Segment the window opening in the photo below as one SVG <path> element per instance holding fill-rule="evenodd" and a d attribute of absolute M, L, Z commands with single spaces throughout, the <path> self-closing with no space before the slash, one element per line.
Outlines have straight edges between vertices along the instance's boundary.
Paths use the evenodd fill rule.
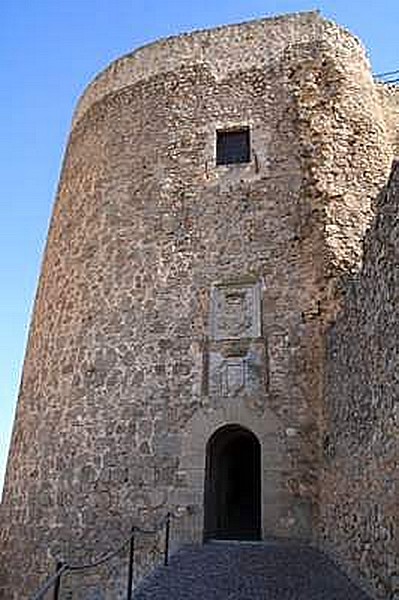
<path fill-rule="evenodd" d="M 244 128 L 225 130 L 217 130 L 216 135 L 216 165 L 224 165 L 250 162 L 250 131 L 249 127 L 242 127 Z"/>

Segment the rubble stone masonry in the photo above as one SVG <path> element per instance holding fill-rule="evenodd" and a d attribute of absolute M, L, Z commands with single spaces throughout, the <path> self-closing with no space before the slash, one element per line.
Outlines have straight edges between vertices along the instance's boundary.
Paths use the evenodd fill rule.
<path fill-rule="evenodd" d="M 399 347 L 399 163 L 395 163 L 386 192 L 382 192 L 377 204 L 373 222 L 365 238 L 363 267 L 347 286 L 346 296 L 341 310 L 327 337 L 327 362 L 325 400 L 326 428 L 324 440 L 325 468 L 321 483 L 321 539 L 334 554 L 367 584 L 382 598 L 399 598 L 399 539 L 398 535 L 399 507 L 398 473 L 399 461 L 399 381 L 398 377 Z"/>
<path fill-rule="evenodd" d="M 397 309 L 397 227 L 393 228 L 393 192 L 386 197 L 385 216 L 376 216 L 398 142 L 397 92 L 375 84 L 362 46 L 352 35 L 315 13 L 303 13 L 200 32 L 156 42 L 114 62 L 88 88 L 78 105 L 65 157 L 31 324 L 1 510 L 1 599 L 14 600 L 27 597 L 53 569 L 56 556 L 84 561 L 116 546 L 134 523 L 151 526 L 169 510 L 193 515 L 193 520 L 176 535 L 175 544 L 202 539 L 207 441 L 219 428 L 231 423 L 252 431 L 261 447 L 262 535 L 322 542 L 382 590 L 394 559 L 392 534 L 394 455 L 393 387 L 397 343 L 394 332 Z M 215 164 L 216 130 L 249 127 L 251 140 L 250 162 L 236 165 Z M 93 581 L 90 597 L 121 598 L 121 574 L 116 567 L 107 581 Z M 345 293 L 362 264 L 362 242 L 370 223 L 373 233 L 353 292 Z"/>

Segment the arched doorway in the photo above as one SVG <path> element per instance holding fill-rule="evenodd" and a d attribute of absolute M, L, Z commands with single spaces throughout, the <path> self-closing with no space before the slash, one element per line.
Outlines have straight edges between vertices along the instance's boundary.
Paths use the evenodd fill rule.
<path fill-rule="evenodd" d="M 220 428 L 212 435 L 207 444 L 206 454 L 204 539 L 230 539 L 253 540 L 260 539 L 261 533 L 261 451 L 260 444 L 256 436 L 250 431 L 236 424 L 231 424 Z"/>

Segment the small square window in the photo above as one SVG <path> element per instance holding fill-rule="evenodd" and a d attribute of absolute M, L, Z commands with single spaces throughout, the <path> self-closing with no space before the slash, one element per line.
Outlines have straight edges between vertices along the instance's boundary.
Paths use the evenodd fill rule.
<path fill-rule="evenodd" d="M 227 130 L 218 130 L 216 133 L 216 165 L 225 165 L 239 163 L 245 163 L 250 162 L 250 130 L 248 126 L 243 128 Z"/>

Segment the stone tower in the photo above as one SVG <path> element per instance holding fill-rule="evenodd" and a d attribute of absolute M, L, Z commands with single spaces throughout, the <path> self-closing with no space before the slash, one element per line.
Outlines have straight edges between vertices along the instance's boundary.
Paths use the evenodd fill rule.
<path fill-rule="evenodd" d="M 174 538 L 174 544 L 212 538 L 264 539 L 274 537 L 320 540 L 321 474 L 324 467 L 326 332 L 339 310 L 344 279 L 357 271 L 361 259 L 363 235 L 373 215 L 373 202 L 386 182 L 396 143 L 392 131 L 396 100 L 374 84 L 362 47 L 353 36 L 315 13 L 303 13 L 200 32 L 156 42 L 115 61 L 88 86 L 76 110 L 64 162 L 33 315 L 8 466 L 2 513 L 3 588 L 7 599 L 21 598 L 22 590 L 32 591 L 53 568 L 54 556 L 85 557 L 110 549 L 135 521 L 149 526 L 168 511 L 192 516 Z"/>

